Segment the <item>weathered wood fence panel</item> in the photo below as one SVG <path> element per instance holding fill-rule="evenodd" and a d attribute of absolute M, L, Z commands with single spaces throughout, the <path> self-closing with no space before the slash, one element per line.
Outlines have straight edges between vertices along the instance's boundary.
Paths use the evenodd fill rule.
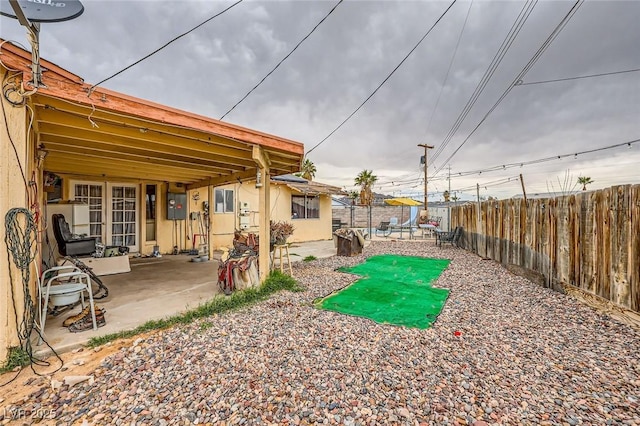
<path fill-rule="evenodd" d="M 463 226 L 465 231 L 462 243 L 465 248 L 506 265 L 513 264 L 542 274 L 548 287 L 561 291 L 568 285 L 607 300 L 616 305 L 635 312 L 640 312 L 640 185 L 624 185 L 550 199 L 533 199 L 526 202 L 522 199 L 492 200 L 480 204 L 470 203 L 453 208 L 451 214 L 452 226 Z"/>

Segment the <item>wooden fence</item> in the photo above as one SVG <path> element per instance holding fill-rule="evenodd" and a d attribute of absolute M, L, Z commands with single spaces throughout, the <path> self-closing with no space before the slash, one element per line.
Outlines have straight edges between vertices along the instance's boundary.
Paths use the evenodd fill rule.
<path fill-rule="evenodd" d="M 466 249 L 506 265 L 514 265 L 542 274 L 546 286 L 561 291 L 573 289 L 604 299 L 625 310 L 640 312 L 640 185 L 624 185 L 555 198 L 530 200 L 516 199 L 496 200 L 466 204 L 452 209 L 451 216 L 452 226 L 464 226 L 462 244 Z"/>

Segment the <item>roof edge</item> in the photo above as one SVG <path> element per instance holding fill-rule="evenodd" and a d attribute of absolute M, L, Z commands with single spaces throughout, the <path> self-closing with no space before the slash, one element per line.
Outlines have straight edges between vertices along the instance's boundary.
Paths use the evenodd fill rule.
<path fill-rule="evenodd" d="M 45 71 L 42 78 L 46 86 L 37 90 L 40 94 L 57 98 L 91 108 L 93 107 L 109 111 L 122 113 L 171 125 L 212 133 L 222 137 L 237 140 L 283 151 L 298 155 L 304 155 L 304 144 L 296 141 L 233 124 L 202 115 L 182 110 L 101 87 L 93 88 L 80 77 L 51 62 L 41 58 L 40 62 Z M 0 58 L 5 65 L 22 71 L 26 78 L 31 78 L 31 53 L 7 40 L 0 38 L 1 47 Z M 54 75 L 62 78 L 55 78 Z"/>

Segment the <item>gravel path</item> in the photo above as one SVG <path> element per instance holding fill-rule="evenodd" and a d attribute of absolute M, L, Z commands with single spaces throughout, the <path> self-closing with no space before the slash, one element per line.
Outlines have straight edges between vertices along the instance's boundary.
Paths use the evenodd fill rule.
<path fill-rule="evenodd" d="M 618 322 L 566 296 L 534 285 L 499 266 L 462 250 L 415 243 L 373 241 L 364 254 L 390 253 L 449 258 L 453 261 L 435 285 L 452 289 L 438 322 L 429 330 L 406 329 L 312 308 L 310 302 L 350 283 L 355 277 L 333 271 L 336 267 L 361 263 L 365 257 L 336 257 L 295 264 L 294 274 L 307 291 L 300 293 L 281 293 L 258 305 L 157 333 L 109 356 L 95 373 L 95 381 L 52 392 L 48 389 L 31 398 L 23 409 L 55 408 L 59 424 L 137 424 L 161 425 L 170 424 L 405 424 L 409 425 L 500 424 L 615 424 L 640 425 L 640 330 Z"/>

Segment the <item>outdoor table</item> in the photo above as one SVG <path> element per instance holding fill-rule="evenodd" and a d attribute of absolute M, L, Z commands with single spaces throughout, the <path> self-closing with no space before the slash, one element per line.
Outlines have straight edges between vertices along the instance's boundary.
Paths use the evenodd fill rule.
<path fill-rule="evenodd" d="M 420 224 L 418 225 L 422 232 L 422 237 L 424 240 L 425 230 L 428 231 L 431 238 L 438 229 L 435 225 L 431 224 Z"/>

